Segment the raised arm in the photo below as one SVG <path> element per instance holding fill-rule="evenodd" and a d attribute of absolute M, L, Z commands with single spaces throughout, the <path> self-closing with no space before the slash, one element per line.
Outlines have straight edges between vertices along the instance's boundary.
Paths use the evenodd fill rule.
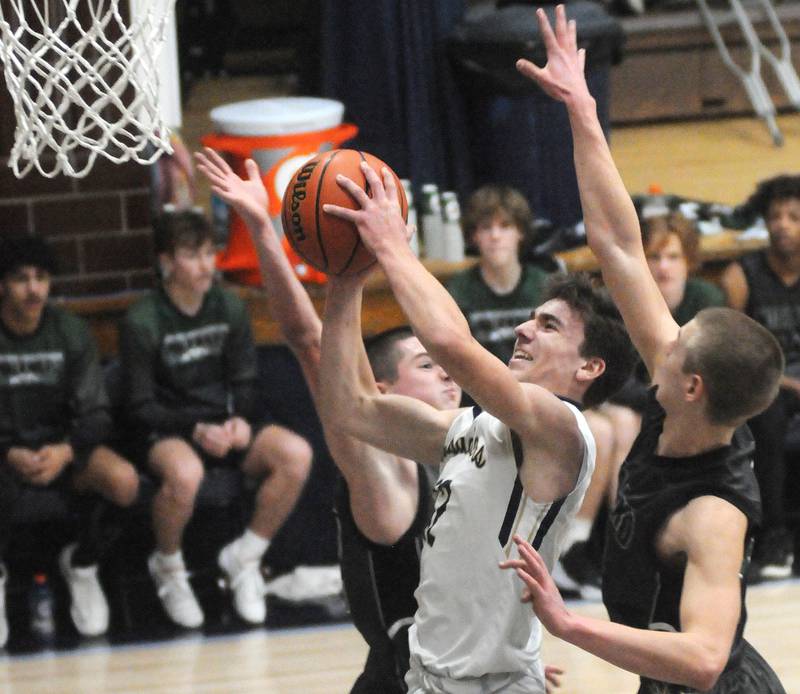
<path fill-rule="evenodd" d="M 394 181 L 388 170 L 384 170 L 382 179 L 367 164 L 361 164 L 373 197 L 344 176 L 337 179 L 359 205 L 360 209 L 353 210 L 326 204 L 323 210 L 356 224 L 362 239 L 376 256 L 387 277 L 394 295 L 404 312 L 417 336 L 433 359 L 485 410 L 493 414 L 520 435 L 528 452 L 534 445 L 541 448 L 551 444 L 560 446 L 559 450 L 547 450 L 548 458 L 565 452 L 565 441 L 577 442 L 577 430 L 573 417 L 554 395 L 539 386 L 520 383 L 503 363 L 480 345 L 472 336 L 467 322 L 451 295 L 412 253 L 408 244 L 405 224 L 400 214 Z M 565 437 L 553 436 L 555 432 L 563 433 Z"/>
<path fill-rule="evenodd" d="M 235 209 L 246 223 L 258 255 L 262 282 L 271 314 L 280 327 L 288 345 L 300 363 L 312 396 L 317 399 L 322 323 L 307 292 L 295 274 L 282 248 L 267 211 L 268 199 L 257 165 L 252 159 L 246 160 L 247 180 L 240 178 L 220 155 L 207 147 L 203 153 L 195 153 L 199 169 L 208 179 L 214 192 Z M 372 374 L 364 350 L 358 366 L 367 374 Z"/>
<path fill-rule="evenodd" d="M 547 51 L 547 64 L 543 69 L 526 60 L 518 60 L 517 67 L 521 73 L 537 82 L 549 96 L 566 104 L 574 142 L 574 158 L 588 242 L 600 263 L 604 280 L 625 321 L 631 337 L 651 374 L 656 361 L 677 335 L 678 328 L 647 266 L 636 212 L 613 160 L 596 112 L 596 104 L 588 89 L 584 74 L 585 50 L 577 49 L 576 26 L 574 21 L 567 22 L 564 5 L 556 7 L 556 23 L 554 32 L 542 8 L 537 11 L 540 29 Z"/>
<path fill-rule="evenodd" d="M 360 320 L 363 279 L 358 277 L 337 278 L 330 277 L 323 327 L 319 411 L 326 428 L 338 430 L 398 456 L 433 465 L 440 462 L 446 434 L 458 410 L 440 411 L 419 400 L 401 395 L 383 394 L 379 392 L 372 376 L 358 367 L 364 351 Z"/>
<path fill-rule="evenodd" d="M 378 450 L 330 425 L 331 416 L 323 416 L 328 410 L 335 417 L 336 409 L 320 408 L 319 383 L 322 323 L 305 289 L 297 278 L 278 240 L 267 212 L 267 195 L 255 162 L 246 161 L 247 179 L 239 178 L 216 152 L 207 148 L 204 153 L 196 153 L 198 168 L 209 180 L 215 193 L 236 209 L 247 225 L 258 253 L 263 286 L 272 316 L 281 328 L 288 345 L 298 360 L 323 424 L 327 446 L 335 463 L 345 478 L 352 495 L 351 509 L 361 532 L 373 542 L 393 544 L 406 532 L 416 513 L 416 484 L 406 485 L 401 482 L 407 468 L 400 465 L 395 457 Z M 358 367 L 364 378 L 371 377 L 371 370 L 361 344 Z"/>
<path fill-rule="evenodd" d="M 280 326 L 288 345 L 300 364 L 312 394 L 316 391 L 319 366 L 321 323 L 308 294 L 294 273 L 283 251 L 267 211 L 268 199 L 257 165 L 251 158 L 246 161 L 247 180 L 240 178 L 220 155 L 209 147 L 202 152 L 194 153 L 198 168 L 210 182 L 212 191 L 236 210 L 247 226 L 258 254 L 262 283 L 269 305 L 270 313 Z"/>

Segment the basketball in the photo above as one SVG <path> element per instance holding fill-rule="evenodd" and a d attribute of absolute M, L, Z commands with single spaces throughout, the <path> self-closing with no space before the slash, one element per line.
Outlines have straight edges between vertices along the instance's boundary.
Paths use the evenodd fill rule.
<path fill-rule="evenodd" d="M 353 209 L 358 207 L 350 195 L 337 184 L 336 176 L 341 173 L 370 193 L 360 165 L 364 160 L 379 174 L 386 164 L 375 156 L 357 150 L 341 149 L 319 154 L 300 167 L 290 181 L 282 200 L 282 220 L 285 233 L 292 247 L 303 260 L 320 271 L 333 275 L 355 274 L 375 263 L 375 258 L 363 244 L 356 228 L 353 224 L 323 212 L 323 204 L 332 204 Z M 405 192 L 396 174 L 392 171 L 400 201 L 402 217 L 406 221 L 408 208 Z"/>

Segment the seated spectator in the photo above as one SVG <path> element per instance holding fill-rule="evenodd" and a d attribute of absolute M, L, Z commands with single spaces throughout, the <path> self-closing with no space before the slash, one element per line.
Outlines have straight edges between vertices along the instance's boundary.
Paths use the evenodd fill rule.
<path fill-rule="evenodd" d="M 596 470 L 582 506 L 567 534 L 562 555 L 553 572 L 557 585 L 566 593 L 577 593 L 583 597 L 599 597 L 600 571 L 589 550 L 588 541 L 594 521 L 605 500 L 612 501 L 616 498 L 618 471 L 641 427 L 640 413 L 646 399 L 648 380 L 644 366 L 640 363 L 626 386 L 608 403 L 587 412 L 586 416 L 597 442 Z M 642 226 L 643 243 L 650 270 L 676 322 L 682 326 L 693 318 L 702 308 L 725 305 L 725 295 L 717 286 L 700 278 L 690 276 L 699 266 L 699 237 L 694 225 L 680 214 L 647 219 Z"/>
<path fill-rule="evenodd" d="M 44 242 L 36 237 L 5 237 L 0 245 L 0 439 L 3 461 L 0 470 L 0 557 L 4 556 L 12 531 L 12 518 L 24 492 L 55 488 L 67 495 L 86 495 L 81 505 L 87 516 L 81 523 L 80 540 L 63 548 L 58 561 L 71 595 L 71 617 L 80 634 L 93 637 L 108 630 L 109 608 L 97 576 L 98 549 L 97 524 L 88 522 L 102 502 L 96 495 L 117 506 L 130 506 L 137 497 L 139 480 L 134 467 L 103 444 L 111 434 L 112 422 L 96 348 L 85 322 L 48 302 L 54 262 Z M 0 647 L 6 644 L 8 634 L 5 604 L 6 567 L 0 564 Z"/>
<path fill-rule="evenodd" d="M 768 409 L 750 421 L 749 425 L 756 441 L 755 470 L 761 490 L 764 516 L 761 530 L 757 538 L 751 565 L 750 580 L 757 580 L 788 577 L 791 573 L 794 556 L 794 540 L 787 527 L 786 504 L 786 463 L 784 445 L 791 418 L 800 411 L 800 176 L 783 175 L 761 182 L 746 204 L 749 211 L 764 218 L 771 241 L 767 249 L 748 254 L 727 268 L 721 279 L 728 293 L 730 305 L 743 311 L 769 329 L 780 342 L 786 361 L 786 370 L 778 397 Z"/>
<path fill-rule="evenodd" d="M 184 531 L 194 511 L 194 503 L 207 466 L 238 465 L 247 476 L 259 480 L 254 513 L 245 533 L 219 551 L 218 562 L 232 589 L 235 609 L 243 621 L 261 624 L 267 616 L 260 562 L 274 535 L 294 507 L 309 473 L 312 454 L 311 446 L 298 435 L 261 417 L 255 410 L 256 354 L 248 315 L 240 298 L 214 283 L 215 255 L 210 224 L 200 213 L 185 211 L 165 214 L 155 221 L 154 240 L 162 281 L 160 286 L 132 306 L 122 322 L 120 337 L 123 388 L 130 427 L 140 450 L 138 457 L 161 482 L 153 503 L 152 517 L 156 546 L 147 563 L 167 615 L 176 623 L 189 629 L 200 626 L 205 618 L 188 581 L 181 548 Z"/>
<path fill-rule="evenodd" d="M 479 254 L 478 264 L 452 277 L 447 287 L 467 319 L 473 336 L 482 345 L 505 363 L 511 358 L 516 337 L 514 327 L 528 320 L 532 308 L 539 305 L 548 273 L 536 265 L 521 262 L 520 257 L 532 239 L 533 217 L 526 199 L 520 192 L 507 186 L 487 185 L 475 191 L 468 201 L 462 220 L 462 228 L 467 246 Z"/>

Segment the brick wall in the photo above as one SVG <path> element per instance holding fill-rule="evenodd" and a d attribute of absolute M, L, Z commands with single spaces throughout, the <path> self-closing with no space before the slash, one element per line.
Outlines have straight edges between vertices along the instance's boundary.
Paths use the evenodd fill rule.
<path fill-rule="evenodd" d="M 153 258 L 150 224 L 150 168 L 134 163 L 116 165 L 99 156 L 87 178 L 74 179 L 61 175 L 49 180 L 33 170 L 22 179 L 17 179 L 7 164 L 13 141 L 15 122 L 12 99 L 0 77 L 0 234 L 26 233 L 46 238 L 57 258 L 60 271 L 53 284 L 53 293 L 60 295 L 104 294 L 151 286 Z"/>

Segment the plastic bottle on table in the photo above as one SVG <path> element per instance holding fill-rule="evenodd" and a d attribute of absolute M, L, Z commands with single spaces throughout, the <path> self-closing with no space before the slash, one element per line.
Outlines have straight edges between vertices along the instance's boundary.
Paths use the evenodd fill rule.
<path fill-rule="evenodd" d="M 444 244 L 443 223 L 440 197 L 437 184 L 432 183 L 422 185 L 421 220 L 423 232 L 424 257 L 433 260 L 443 260 L 445 251 Z"/>
<path fill-rule="evenodd" d="M 418 221 L 417 212 L 414 199 L 412 183 L 409 179 L 400 179 L 405 192 L 408 206 L 407 224 L 416 228 L 416 232 L 410 240 L 409 245 L 416 256 L 419 257 L 420 251 Z"/>
<path fill-rule="evenodd" d="M 210 197 L 211 216 L 214 241 L 215 245 L 219 247 L 226 246 L 229 240 L 230 210 L 229 206 L 216 194 L 212 193 Z"/>
<path fill-rule="evenodd" d="M 450 262 L 460 262 L 464 260 L 464 242 L 460 220 L 461 215 L 459 201 L 456 193 L 452 191 L 446 191 L 441 194 L 443 219 L 444 253 L 444 259 Z"/>
<path fill-rule="evenodd" d="M 29 593 L 30 627 L 33 634 L 44 641 L 49 641 L 54 638 L 56 630 L 54 612 L 54 601 L 52 589 L 46 573 L 36 573 L 34 577 Z"/>
<path fill-rule="evenodd" d="M 667 216 L 670 212 L 666 197 L 660 184 L 655 183 L 651 183 L 648 188 L 648 197 L 644 202 L 641 209 L 641 216 L 643 220 L 659 217 Z"/>

